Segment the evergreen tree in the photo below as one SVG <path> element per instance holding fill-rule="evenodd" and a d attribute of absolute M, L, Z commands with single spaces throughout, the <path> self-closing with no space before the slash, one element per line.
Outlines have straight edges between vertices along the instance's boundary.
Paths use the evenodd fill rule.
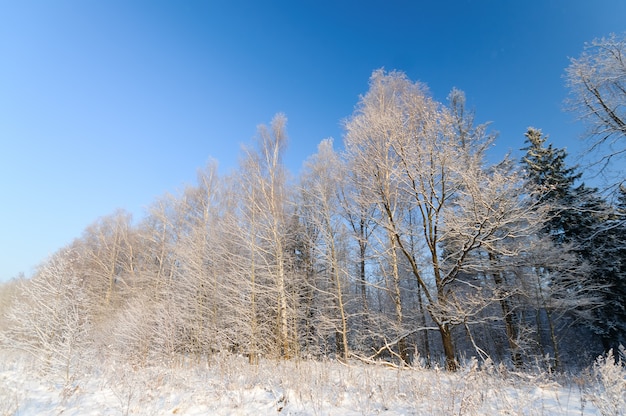
<path fill-rule="evenodd" d="M 574 183 L 581 178 L 581 174 L 576 172 L 576 168 L 567 168 L 565 161 L 568 153 L 563 149 L 554 149 L 551 143 L 546 145 L 547 137 L 542 134 L 541 130 L 530 127 L 525 135 L 528 146 L 522 149 L 527 151 L 526 155 L 522 158 L 522 162 L 525 166 L 528 181 L 537 188 L 538 197 L 552 205 L 549 215 L 549 220 L 544 226 L 544 232 L 550 235 L 558 243 L 564 243 L 572 238 L 572 227 L 576 220 L 576 210 L 567 209 L 574 206 L 578 193 L 586 191 L 583 184 L 581 189 L 574 187 Z"/>
<path fill-rule="evenodd" d="M 596 257 L 598 262 L 604 264 L 606 269 L 605 277 L 610 285 L 604 293 L 605 303 L 603 308 L 598 311 L 599 318 L 603 324 L 604 331 L 602 335 L 604 350 L 616 349 L 621 345 L 626 345 L 626 187 L 622 185 L 618 190 L 617 203 L 611 215 L 606 221 L 604 236 L 605 253 L 599 253 Z"/>
<path fill-rule="evenodd" d="M 596 309 L 591 327 L 599 336 L 605 350 L 617 347 L 624 338 L 625 317 L 624 296 L 624 240 L 626 236 L 623 218 L 619 222 L 619 209 L 613 210 L 596 188 L 587 187 L 584 183 L 575 186 L 582 174 L 577 172 L 577 167 L 568 167 L 566 163 L 567 152 L 563 149 L 556 149 L 550 144 L 546 144 L 547 138 L 538 129 L 530 128 L 526 134 L 528 147 L 524 148 L 528 153 L 521 159 L 526 168 L 528 181 L 536 187 L 539 198 L 551 205 L 549 219 L 544 226 L 543 231 L 550 236 L 557 245 L 570 244 L 581 262 L 585 262 L 589 265 L 588 280 L 596 283 L 595 287 L 602 288 L 602 306 Z"/>

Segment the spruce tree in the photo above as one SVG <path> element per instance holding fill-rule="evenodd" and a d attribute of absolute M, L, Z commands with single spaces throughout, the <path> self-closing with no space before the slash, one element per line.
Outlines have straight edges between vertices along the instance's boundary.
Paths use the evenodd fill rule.
<path fill-rule="evenodd" d="M 621 345 L 626 347 L 626 187 L 622 185 L 618 190 L 617 201 L 613 211 L 606 222 L 604 236 L 605 236 L 604 253 L 598 253 L 597 260 L 605 265 L 606 272 L 605 276 L 610 286 L 605 292 L 605 306 L 598 312 L 599 318 L 603 324 L 603 345 L 606 352 L 610 349 L 616 350 Z"/>
<path fill-rule="evenodd" d="M 613 209 L 600 194 L 597 188 L 588 187 L 583 183 L 576 186 L 582 175 L 576 166 L 568 167 L 566 163 L 567 152 L 563 149 L 556 149 L 550 144 L 546 144 L 547 138 L 537 129 L 529 128 L 526 134 L 528 146 L 522 150 L 527 152 L 521 162 L 525 166 L 529 183 L 537 189 L 538 198 L 551 205 L 549 219 L 544 225 L 543 232 L 550 236 L 557 245 L 571 244 L 580 261 L 589 264 L 588 280 L 596 283 L 596 287 L 603 287 L 601 295 L 603 301 L 602 305 L 594 311 L 594 320 L 591 324 L 591 328 L 599 337 L 605 350 L 617 347 L 624 339 L 626 325 L 624 268 L 626 248 L 626 232 L 623 213 L 620 220 L 619 216 L 620 208 Z M 622 194 L 622 203 L 626 203 L 626 195 Z"/>
<path fill-rule="evenodd" d="M 576 221 L 576 210 L 567 209 L 574 205 L 578 193 L 574 189 L 574 183 L 581 178 L 581 173 L 576 173 L 576 169 L 567 167 L 565 161 L 568 153 L 563 149 L 554 149 L 551 143 L 546 145 L 547 137 L 542 134 L 541 130 L 530 127 L 525 135 L 528 146 L 522 149 L 527 151 L 526 155 L 522 158 L 522 162 L 525 167 L 528 181 L 536 187 L 540 199 L 552 206 L 549 213 L 549 220 L 544 226 L 544 232 L 552 237 L 556 243 L 564 243 L 571 239 L 572 233 L 571 227 Z"/>

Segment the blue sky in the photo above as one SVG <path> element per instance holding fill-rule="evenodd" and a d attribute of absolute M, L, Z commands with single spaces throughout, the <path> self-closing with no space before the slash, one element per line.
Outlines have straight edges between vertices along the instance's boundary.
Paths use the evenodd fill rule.
<path fill-rule="evenodd" d="M 452 87 L 463 89 L 480 122 L 492 121 L 492 129 L 500 132 L 494 158 L 523 147 L 523 134 L 528 126 L 540 127 L 558 147 L 567 147 L 573 156 L 579 152 L 583 126 L 562 110 L 567 91 L 562 78 L 569 57 L 579 56 L 585 42 L 610 33 L 626 31 L 626 0 L 537 0 L 307 1 L 166 1 L 106 0 L 0 1 L 0 281 L 24 272 L 28 275 L 39 262 L 80 235 L 84 228 L 99 217 L 124 207 L 139 219 L 148 205 L 165 192 L 175 193 L 194 180 L 195 172 L 214 157 L 224 173 L 236 167 L 241 144 L 250 143 L 258 124 L 269 123 L 276 112 L 287 114 L 290 143 L 285 162 L 295 175 L 305 157 L 315 152 L 320 140 L 333 136 L 339 145 L 342 139 L 341 121 L 352 113 L 360 95 L 367 91 L 370 72 L 381 67 L 405 71 L 410 78 L 427 83 L 436 99 L 444 100 Z"/>

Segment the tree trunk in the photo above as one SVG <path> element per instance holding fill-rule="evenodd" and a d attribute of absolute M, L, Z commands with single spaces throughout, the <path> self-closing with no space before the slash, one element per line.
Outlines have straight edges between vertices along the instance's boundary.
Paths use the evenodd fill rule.
<path fill-rule="evenodd" d="M 281 354 L 282 358 L 288 359 L 292 358 L 292 352 L 289 333 L 287 297 L 286 290 L 284 270 L 282 264 L 282 256 L 278 258 L 279 265 L 279 269 L 277 286 L 278 292 L 278 331 Z"/>
<path fill-rule="evenodd" d="M 366 248 L 366 243 L 363 241 L 359 241 L 359 285 L 364 316 L 367 317 L 368 315 L 367 289 L 366 282 L 366 266 L 365 262 Z M 363 225 L 361 225 L 361 233 L 360 238 L 364 240 L 364 232 Z"/>
<path fill-rule="evenodd" d="M 403 313 L 401 292 L 400 285 L 400 275 L 398 265 L 396 242 L 392 233 L 389 233 L 390 245 L 391 253 L 390 251 L 393 285 L 393 292 L 392 296 L 395 308 L 396 316 L 396 321 L 398 328 L 398 330 L 401 334 L 403 330 Z M 399 355 L 404 364 L 409 364 L 408 353 L 406 345 L 406 341 L 403 337 L 398 343 Z"/>
<path fill-rule="evenodd" d="M 548 321 L 550 333 L 551 343 L 552 341 L 553 351 L 555 356 L 554 360 L 554 364 L 550 370 L 554 371 L 558 370 L 560 366 L 560 354 L 557 340 L 553 321 L 551 313 L 547 308 L 546 313 Z"/>
<path fill-rule="evenodd" d="M 456 371 L 458 368 L 458 364 L 456 360 L 453 342 L 449 324 L 440 324 L 439 327 L 440 332 L 446 361 L 446 369 L 449 371 Z"/>
<path fill-rule="evenodd" d="M 418 285 L 417 290 L 418 304 L 419 314 L 420 312 L 419 322 L 423 329 L 426 325 L 426 319 L 421 290 L 422 292 L 421 286 Z M 423 344 L 423 352 L 420 352 L 420 355 L 423 355 L 427 365 L 430 366 L 430 351 L 428 331 L 426 330 L 422 330 L 423 336 L 422 342 Z"/>
<path fill-rule="evenodd" d="M 518 368 L 522 367 L 523 362 L 519 346 L 517 342 L 518 332 L 517 327 L 514 322 L 510 306 L 506 299 L 501 299 L 500 304 L 503 312 L 505 323 L 505 328 L 508 341 L 511 351 L 511 357 L 515 367 Z"/>
<path fill-rule="evenodd" d="M 507 298 L 506 297 L 502 297 L 499 302 L 502 310 L 505 324 L 505 329 L 511 353 L 511 357 L 515 367 L 519 368 L 523 365 L 521 353 L 519 349 L 519 345 L 517 344 L 518 330 L 513 318 L 512 309 Z M 500 273 L 495 272 L 492 274 L 497 289 L 501 289 L 505 280 Z M 489 257 L 493 262 L 494 258 L 492 253 L 489 253 Z"/>

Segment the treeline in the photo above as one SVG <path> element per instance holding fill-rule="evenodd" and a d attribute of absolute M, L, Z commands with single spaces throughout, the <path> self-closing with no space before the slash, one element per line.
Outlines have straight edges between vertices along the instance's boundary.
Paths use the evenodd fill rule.
<path fill-rule="evenodd" d="M 345 125 L 344 151 L 336 151 L 331 140 L 323 140 L 296 180 L 290 180 L 281 158 L 287 145 L 286 118 L 278 114 L 269 125 L 260 127 L 254 145 L 243 150 L 237 171 L 221 177 L 214 162 L 198 173 L 197 185 L 156 200 L 138 224 L 123 210 L 98 220 L 68 247 L 62 249 L 43 264 L 33 278 L 22 281 L 0 327 L 4 346 L 24 349 L 68 368 L 87 353 L 144 364 L 183 355 L 203 357 L 226 351 L 248 356 L 252 364 L 261 357 L 288 359 L 296 357 L 385 360 L 399 365 L 417 360 L 455 370 L 462 357 L 474 356 L 519 367 L 541 365 L 555 370 L 590 364 L 597 355 L 626 341 L 626 187 L 615 187 L 612 196 L 580 183 L 580 173 L 567 163 L 565 150 L 553 148 L 537 128 L 526 131 L 525 156 L 519 161 L 508 158 L 489 164 L 485 154 L 495 140 L 484 125 L 477 125 L 461 91 L 453 90 L 445 104 L 433 100 L 424 84 L 412 82 L 401 72 L 374 71 L 368 90 Z"/>

